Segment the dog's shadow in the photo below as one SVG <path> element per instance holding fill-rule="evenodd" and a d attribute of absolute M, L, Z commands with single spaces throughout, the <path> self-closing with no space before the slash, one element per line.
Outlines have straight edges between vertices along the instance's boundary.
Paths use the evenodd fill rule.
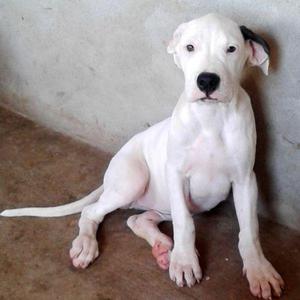
<path fill-rule="evenodd" d="M 266 95 L 263 91 L 262 87 L 265 81 L 273 79 L 271 78 L 266 78 L 258 68 L 251 68 L 246 71 L 242 82 L 242 86 L 250 96 L 255 117 L 256 124 L 257 138 L 256 158 L 254 170 L 257 176 L 257 180 L 259 188 L 259 206 L 266 215 L 275 219 L 276 221 L 276 212 L 273 207 L 272 200 L 274 198 L 272 174 L 269 169 L 269 164 L 270 150 L 272 146 L 270 142 L 270 128 L 267 121 L 266 114 Z M 264 34 L 263 35 L 269 43 L 271 49 L 270 64 L 270 68 L 269 72 L 271 76 L 277 71 L 280 63 L 280 54 L 278 46 L 275 40 L 271 37 Z M 272 99 L 268 100 L 272 102 Z"/>

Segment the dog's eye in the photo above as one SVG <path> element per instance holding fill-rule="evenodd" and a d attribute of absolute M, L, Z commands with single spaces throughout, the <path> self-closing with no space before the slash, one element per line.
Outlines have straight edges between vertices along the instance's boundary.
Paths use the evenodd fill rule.
<path fill-rule="evenodd" d="M 186 46 L 187 51 L 191 52 L 194 51 L 194 46 L 190 44 Z"/>
<path fill-rule="evenodd" d="M 226 52 L 228 53 L 232 53 L 236 51 L 236 47 L 234 46 L 230 46 L 228 47 Z"/>

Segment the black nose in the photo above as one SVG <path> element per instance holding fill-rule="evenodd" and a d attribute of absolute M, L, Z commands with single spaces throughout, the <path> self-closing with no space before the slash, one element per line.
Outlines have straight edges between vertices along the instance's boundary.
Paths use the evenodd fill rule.
<path fill-rule="evenodd" d="M 220 81 L 220 77 L 216 74 L 214 73 L 202 72 L 204 73 L 200 73 L 197 79 L 197 84 L 200 90 L 204 92 L 208 95 L 215 91 L 219 85 Z"/>

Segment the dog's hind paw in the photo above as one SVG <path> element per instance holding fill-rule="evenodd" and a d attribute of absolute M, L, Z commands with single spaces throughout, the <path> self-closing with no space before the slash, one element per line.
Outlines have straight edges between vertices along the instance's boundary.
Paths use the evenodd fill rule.
<path fill-rule="evenodd" d="M 95 260 L 98 257 L 99 253 L 97 240 L 93 237 L 88 235 L 80 235 L 72 242 L 72 247 L 69 252 L 72 263 L 76 268 L 87 268 L 89 264 Z"/>
<path fill-rule="evenodd" d="M 170 242 L 167 244 L 163 243 L 159 241 L 156 241 L 152 248 L 152 254 L 156 259 L 157 263 L 161 269 L 166 270 L 169 268 L 170 256 L 171 251 L 173 244 L 170 238 Z"/>

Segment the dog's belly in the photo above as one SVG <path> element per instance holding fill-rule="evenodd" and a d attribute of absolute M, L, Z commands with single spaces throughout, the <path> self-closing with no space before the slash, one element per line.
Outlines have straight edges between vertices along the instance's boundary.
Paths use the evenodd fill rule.
<path fill-rule="evenodd" d="M 190 177 L 190 192 L 187 204 L 191 213 L 196 213 L 209 210 L 214 207 L 222 201 L 226 199 L 230 190 L 231 184 L 229 179 L 227 175 L 221 172 L 213 175 L 213 178 L 206 172 L 197 172 Z"/>
<path fill-rule="evenodd" d="M 211 209 L 227 198 L 229 192 L 231 187 L 231 183 L 228 177 L 225 173 L 219 172 L 212 177 L 204 171 L 202 172 L 199 171 L 193 174 L 189 179 L 189 195 L 186 201 L 187 207 L 192 214 L 203 212 Z M 131 205 L 131 208 L 146 210 L 155 210 L 165 214 L 171 214 L 171 210 L 167 186 L 166 179 L 161 177 L 152 177 L 149 182 L 148 188 L 146 189 L 145 194 Z"/>
<path fill-rule="evenodd" d="M 212 209 L 222 201 L 226 199 L 230 190 L 231 186 L 230 180 L 228 178 L 225 174 L 219 174 L 211 178 L 204 173 L 198 172 L 189 178 L 189 195 L 186 201 L 187 207 L 192 214 L 198 213 Z M 171 210 L 166 182 L 161 180 L 153 180 L 149 181 L 149 185 L 143 196 L 135 202 L 131 204 L 131 208 L 146 210 L 155 210 L 165 214 L 171 214 Z"/>

